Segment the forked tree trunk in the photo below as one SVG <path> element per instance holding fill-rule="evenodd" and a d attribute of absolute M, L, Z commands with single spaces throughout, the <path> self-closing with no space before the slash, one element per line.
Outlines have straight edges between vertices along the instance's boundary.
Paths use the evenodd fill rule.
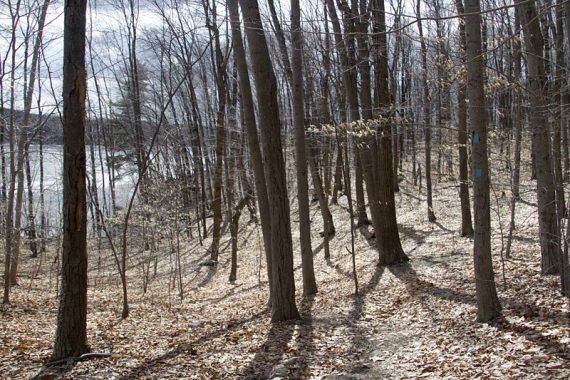
<path fill-rule="evenodd" d="M 257 130 L 256 120 L 253 99 L 246 58 L 241 31 L 239 17 L 238 0 L 228 0 L 228 8 L 230 16 L 232 31 L 232 39 L 234 47 L 235 56 L 239 79 L 239 87 L 243 112 L 242 117 L 244 121 L 253 170 L 257 199 L 260 215 L 261 224 L 266 256 L 267 270 L 270 293 L 270 299 L 271 301 L 272 284 L 271 225 L 270 212 L 270 208 L 262 155 Z"/>
<path fill-rule="evenodd" d="M 358 95 L 355 55 L 354 36 L 350 34 L 353 30 L 353 24 L 352 15 L 349 14 L 345 15 L 345 24 L 347 39 L 343 41 L 338 15 L 333 0 L 325 0 L 333 28 L 336 47 L 340 58 L 342 70 L 342 78 L 349 111 L 347 122 L 357 122 L 360 118 Z M 369 224 L 366 212 L 364 196 L 362 165 L 358 152 L 359 148 L 356 145 L 354 150 L 356 207 L 357 226 Z M 345 160 L 350 160 L 346 156 Z"/>
<path fill-rule="evenodd" d="M 14 233 L 12 241 L 12 254 L 10 266 L 10 282 L 17 285 L 17 277 L 20 248 L 21 234 L 21 224 L 23 201 L 25 164 L 27 160 L 28 148 L 28 138 L 32 101 L 32 97 L 35 85 L 37 70 L 43 35 L 43 30 L 49 4 L 49 0 L 44 0 L 38 23 L 38 30 L 34 44 L 32 56 L 28 86 L 25 90 L 25 95 L 24 113 L 20 137 L 18 144 L 17 167 L 17 188 L 14 213 Z M 33 216 L 33 205 L 31 205 L 32 209 L 32 218 Z M 37 249 L 33 251 L 37 256 Z"/>
<path fill-rule="evenodd" d="M 293 258 L 289 202 L 286 181 L 286 175 L 281 138 L 279 111 L 277 95 L 277 84 L 271 61 L 257 0 L 240 0 L 252 63 L 255 68 L 254 75 L 258 99 L 264 99 L 264 106 L 259 108 L 261 131 L 261 139 L 265 156 L 266 179 L 270 209 L 271 229 L 272 279 L 273 283 L 272 306 L 272 322 L 300 318 L 295 301 L 295 286 L 293 272 Z"/>

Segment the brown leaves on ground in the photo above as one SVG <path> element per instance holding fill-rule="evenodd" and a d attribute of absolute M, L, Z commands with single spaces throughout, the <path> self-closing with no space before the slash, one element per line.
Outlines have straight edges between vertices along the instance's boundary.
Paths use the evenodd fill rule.
<path fill-rule="evenodd" d="M 173 271 L 175 266 L 166 249 L 146 294 L 142 293 L 141 272 L 133 258 L 128 275 L 131 316 L 125 320 L 120 319 L 120 284 L 108 251 L 91 250 L 88 328 L 89 342 L 94 352 L 111 352 L 111 357 L 79 362 L 63 376 L 70 378 L 108 379 L 169 378 L 207 379 L 268 378 L 356 378 L 569 378 L 570 343 L 567 304 L 558 292 L 558 278 L 539 276 L 539 252 L 535 209 L 531 204 L 519 203 L 512 259 L 505 263 L 506 291 L 503 286 L 500 263 L 501 239 L 497 210 L 502 214 L 503 230 L 507 230 L 508 199 L 494 200 L 493 248 L 497 283 L 503 308 L 503 318 L 491 324 L 477 324 L 472 265 L 472 241 L 460 237 L 458 197 L 453 183 L 438 183 L 435 189 L 435 207 L 438 223 L 427 222 L 424 199 L 404 183 L 396 197 L 401 237 L 405 252 L 412 258 L 410 264 L 386 268 L 376 266 L 377 254 L 361 235 L 357 234 L 357 262 L 361 292 L 354 297 L 350 260 L 345 248 L 351 244 L 345 197 L 333 209 L 337 233 L 331 242 L 332 260 L 324 261 L 320 238 L 313 238 L 319 294 L 313 298 L 297 300 L 303 320 L 271 325 L 266 307 L 267 291 L 264 260 L 260 255 L 261 230 L 253 225 L 244 226 L 240 234 L 238 282 L 228 284 L 229 246 L 222 252 L 217 269 L 198 265 L 207 258 L 207 240 L 202 247 L 194 241 L 186 244 L 182 253 L 182 268 L 185 299 L 180 301 Z M 57 312 L 55 268 L 52 256 L 44 258 L 35 279 L 29 278 L 38 268 L 38 261 L 25 258 L 22 267 L 20 286 L 13 288 L 12 305 L 2 307 L 0 318 L 0 372 L 3 378 L 28 378 L 35 375 L 50 356 Z M 323 228 L 316 208 L 313 212 L 313 237 Z M 301 274 L 297 266 L 297 293 L 301 293 Z M 298 225 L 293 223 L 294 240 L 298 240 Z M 296 266 L 301 260 L 296 253 Z"/>

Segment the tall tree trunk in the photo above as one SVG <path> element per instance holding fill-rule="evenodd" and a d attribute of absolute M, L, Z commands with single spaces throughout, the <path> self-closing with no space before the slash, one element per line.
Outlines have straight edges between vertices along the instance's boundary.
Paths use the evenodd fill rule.
<path fill-rule="evenodd" d="M 481 322 L 487 322 L 499 316 L 501 308 L 496 291 L 491 252 L 491 239 L 489 177 L 487 150 L 487 116 L 484 89 L 483 53 L 481 39 L 481 12 L 479 0 L 465 0 L 465 20 L 467 75 L 467 93 L 469 101 L 469 114 L 472 139 L 472 152 L 474 199 L 474 217 L 475 221 L 474 244 L 473 248 L 477 305 L 478 309 L 477 320 Z"/>
<path fill-rule="evenodd" d="M 547 79 L 545 75 L 545 69 L 542 55 L 544 44 L 534 1 L 523 3 L 519 0 L 514 1 L 519 8 L 521 20 L 523 26 L 528 70 L 528 88 L 531 108 L 530 121 L 533 137 L 533 149 L 535 157 L 537 184 L 537 194 L 541 252 L 541 271 L 543 275 L 560 273 L 561 256 L 560 251 L 560 238 L 556 208 L 555 183 L 553 172 L 548 123 L 548 108 L 544 92 Z"/>
<path fill-rule="evenodd" d="M 87 256 L 86 227 L 87 223 L 86 206 L 86 156 L 84 139 L 86 118 L 85 107 L 86 87 L 85 48 L 86 0 L 67 0 L 65 4 L 64 42 L 63 119 L 64 142 L 63 223 L 62 273 L 59 308 L 53 356 L 55 360 L 73 356 L 78 356 L 88 351 L 86 330 L 87 302 Z"/>
<path fill-rule="evenodd" d="M 557 0 L 556 11 L 556 38 L 555 42 L 556 50 L 556 60 L 555 81 L 553 90 L 554 92 L 554 103 L 557 119 L 553 124 L 553 136 L 552 141 L 553 143 L 554 177 L 556 189 L 556 202 L 558 218 L 560 223 L 565 214 L 565 203 L 564 198 L 562 156 L 561 146 L 562 130 L 566 128 L 566 116 L 563 111 L 562 94 L 566 87 L 564 51 L 564 33 L 563 10 L 561 0 Z"/>
<path fill-rule="evenodd" d="M 436 219 L 433 207 L 432 190 L 431 167 L 431 101 L 429 91 L 428 82 L 427 49 L 423 33 L 421 17 L 420 1 L 418 0 L 416 6 L 416 10 L 418 21 L 418 28 L 421 47 L 421 55 L 423 75 L 422 77 L 423 85 L 423 107 L 425 138 L 425 168 L 426 184 L 427 210 L 428 220 L 435 223 Z"/>
<path fill-rule="evenodd" d="M 230 15 L 232 30 L 232 37 L 239 80 L 239 87 L 243 112 L 242 116 L 245 125 L 248 143 L 254 175 L 255 186 L 261 222 L 262 232 L 265 248 L 270 296 L 271 301 L 272 285 L 271 224 L 270 213 L 270 208 L 262 155 L 257 130 L 254 105 L 242 36 L 241 31 L 239 17 L 238 0 L 228 0 L 228 8 Z"/>
<path fill-rule="evenodd" d="M 49 0 L 44 0 L 38 24 L 38 30 L 34 44 L 28 84 L 28 86 L 25 90 L 25 99 L 23 120 L 18 143 L 17 172 L 17 187 L 14 214 L 14 229 L 12 254 L 10 268 L 10 280 L 12 284 L 17 284 L 18 261 L 19 259 L 21 235 L 21 223 L 23 202 L 24 182 L 24 168 L 27 157 L 29 128 L 32 102 L 32 97 L 35 85 L 38 64 L 43 35 L 43 30 L 49 4 Z"/>
<path fill-rule="evenodd" d="M 10 77 L 10 110 L 8 119 L 9 129 L 9 146 L 10 186 L 8 192 L 8 197 L 5 216 L 5 256 L 4 279 L 3 303 L 9 303 L 9 299 L 11 283 L 11 278 L 10 274 L 13 257 L 14 213 L 14 206 L 16 182 L 15 139 L 14 113 L 15 105 L 15 70 L 11 70 Z M 10 43 L 12 68 L 16 66 L 16 42 L 17 38 L 16 34 L 18 26 L 21 1 L 19 0 L 14 7 L 10 7 L 10 11 L 12 31 Z"/>
<path fill-rule="evenodd" d="M 219 31 L 216 24 L 215 0 L 212 4 L 212 21 L 208 15 L 207 20 L 208 28 L 214 32 L 214 42 L 216 70 L 216 80 L 218 96 L 218 109 L 216 117 L 217 121 L 217 129 L 215 155 L 216 160 L 214 178 L 214 196 L 212 202 L 213 214 L 212 242 L 210 249 L 210 258 L 213 263 L 218 263 L 219 245 L 221 237 L 222 211 L 222 186 L 226 131 L 225 130 L 225 116 L 227 93 L 227 83 L 226 64 L 221 49 Z M 208 5 L 205 1 L 204 6 L 206 12 Z"/>
<path fill-rule="evenodd" d="M 286 182 L 286 173 L 282 151 L 279 111 L 277 96 L 277 84 L 271 61 L 257 0 L 240 0 L 241 7 L 245 22 L 245 29 L 248 40 L 252 64 L 255 68 L 254 75 L 258 99 L 264 99 L 264 106 L 259 108 L 261 131 L 261 139 L 265 156 L 266 180 L 270 207 L 271 231 L 272 274 L 273 287 L 272 302 L 272 322 L 300 318 L 295 302 L 295 286 L 293 272 L 293 258 L 289 203 Z"/>
<path fill-rule="evenodd" d="M 300 9 L 299 0 L 291 0 L 292 55 L 293 113 L 293 120 L 295 131 L 295 142 L 297 181 L 297 193 L 299 212 L 299 226 L 302 264 L 303 280 L 303 295 L 309 296 L 317 293 L 317 288 L 314 271 L 313 260 L 313 253 L 311 243 L 311 232 L 309 203 L 308 184 L 306 141 L 304 122 L 304 112 L 303 65 L 302 61 L 303 55 L 303 39 L 300 21 Z"/>
<path fill-rule="evenodd" d="M 408 261 L 407 257 L 402 248 L 397 226 L 394 189 L 394 175 L 392 162 L 392 139 L 390 126 L 385 121 L 381 121 L 377 152 L 373 152 L 373 157 L 377 163 L 377 176 L 376 187 L 370 177 L 367 183 L 367 193 L 377 192 L 376 199 L 369 199 L 376 209 L 377 216 L 373 220 L 377 247 L 379 251 L 379 265 L 390 265 Z M 384 5 L 383 0 L 373 0 L 372 4 L 373 36 L 373 46 L 372 51 L 377 52 L 375 57 L 376 101 L 375 106 L 382 118 L 392 115 L 385 113 L 391 107 L 388 83 L 388 45 L 386 33 L 386 25 Z"/>
<path fill-rule="evenodd" d="M 512 90 L 513 116 L 512 120 L 515 133 L 514 164 L 512 182 L 512 196 L 516 201 L 520 200 L 520 168 L 521 158 L 522 122 L 520 101 L 521 97 L 520 90 L 516 87 Z M 519 8 L 515 8 L 515 18 L 514 22 L 515 36 L 513 40 L 514 49 L 513 58 L 513 70 L 514 80 L 518 82 L 520 81 L 522 72 L 521 63 L 522 54 L 521 52 L 520 29 L 520 12 Z"/>
<path fill-rule="evenodd" d="M 345 28 L 348 28 L 346 41 L 342 39 L 342 34 L 339 20 L 333 0 L 326 0 L 327 7 L 333 27 L 335 41 L 337 50 L 340 57 L 342 70 L 342 76 L 349 112 L 347 121 L 354 122 L 360 120 L 360 116 L 358 99 L 357 78 L 355 69 L 356 65 L 354 55 L 355 53 L 354 36 L 350 34 L 353 29 L 353 16 L 345 10 Z M 362 164 L 359 155 L 357 146 L 355 146 L 354 154 L 355 156 L 355 181 L 357 226 L 365 225 L 370 223 L 366 214 L 363 185 Z M 350 160 L 346 156 L 345 160 Z"/>
<path fill-rule="evenodd" d="M 458 119 L 459 123 L 458 128 L 459 172 L 461 212 L 462 223 L 461 232 L 461 236 L 470 237 L 474 234 L 472 223 L 469 190 L 469 178 L 467 150 L 467 109 L 465 84 L 465 79 L 461 79 L 459 84 L 458 101 Z M 464 50 L 466 46 L 465 25 L 462 18 L 459 25 L 461 42 Z M 465 12 L 463 5 L 462 0 L 456 0 L 456 7 L 459 15 L 463 15 Z M 462 51 L 462 61 L 465 65 L 465 53 Z"/>

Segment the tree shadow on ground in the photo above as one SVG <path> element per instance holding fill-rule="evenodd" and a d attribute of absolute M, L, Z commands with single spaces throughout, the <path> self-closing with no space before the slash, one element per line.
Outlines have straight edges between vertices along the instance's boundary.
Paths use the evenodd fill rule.
<path fill-rule="evenodd" d="M 240 378 L 249 379 L 253 379 L 268 378 L 272 377 L 272 372 L 276 370 L 277 365 L 281 362 L 284 354 L 288 347 L 289 343 L 292 339 L 297 321 L 285 321 L 283 322 L 276 322 L 272 323 L 265 342 L 258 348 L 256 354 L 241 373 Z M 277 375 L 275 372 L 273 375 Z"/>
<path fill-rule="evenodd" d="M 313 249 L 313 256 L 315 256 L 323 250 L 324 246 L 324 239 L 317 247 Z"/>
<path fill-rule="evenodd" d="M 385 270 L 385 266 L 376 266 L 373 274 L 368 282 L 359 288 L 358 295 L 354 294 L 353 297 L 353 306 L 344 323 L 344 324 L 348 325 L 351 331 L 351 339 L 349 351 L 355 353 L 360 352 L 364 349 L 368 348 L 371 344 L 370 340 L 371 332 L 363 326 L 358 325 L 362 317 L 366 303 L 366 298 L 369 293 L 377 287 Z M 358 357 L 350 366 L 350 372 L 357 373 L 365 372 L 368 368 L 366 364 L 366 358 Z"/>
<path fill-rule="evenodd" d="M 400 190 L 400 194 L 404 195 L 415 200 L 419 203 L 424 202 L 425 200 L 419 197 L 414 194 L 410 193 Z"/>
<path fill-rule="evenodd" d="M 237 284 L 231 287 L 228 292 L 218 297 L 216 297 L 201 299 L 199 301 L 195 301 L 194 304 L 203 304 L 204 307 L 211 304 L 217 304 L 228 299 L 229 297 L 240 295 L 235 291 L 239 291 L 241 293 L 246 292 L 250 292 L 260 287 L 265 283 L 258 283 L 258 284 L 245 288 L 241 288 L 242 284 Z"/>
<path fill-rule="evenodd" d="M 536 237 L 527 237 L 513 234 L 513 240 L 520 242 L 526 243 L 527 244 L 531 244 L 538 243 L 539 239 L 538 237 L 539 235 L 537 233 Z"/>
<path fill-rule="evenodd" d="M 300 378 L 305 377 L 306 373 L 310 367 L 311 361 L 316 348 L 313 342 L 314 336 L 314 322 L 312 314 L 312 309 L 314 302 L 314 296 L 303 297 L 300 309 L 302 319 L 299 324 L 299 334 L 297 339 L 299 347 L 299 359 L 297 363 L 295 378 Z"/>
<path fill-rule="evenodd" d="M 453 234 L 457 232 L 452 230 L 444 226 L 439 222 L 438 221 L 434 221 L 433 224 L 443 231 Z"/>
<path fill-rule="evenodd" d="M 417 273 L 409 263 L 404 263 L 398 265 L 389 267 L 390 272 L 397 278 L 403 282 L 408 292 L 411 296 L 418 296 L 424 294 L 430 295 L 444 300 L 476 306 L 476 300 L 474 296 L 462 293 L 452 289 L 439 287 L 432 283 L 419 278 Z"/>
<path fill-rule="evenodd" d="M 228 323 L 226 327 L 220 328 L 188 343 L 181 344 L 166 353 L 145 361 L 137 366 L 131 369 L 126 375 L 121 378 L 126 379 L 136 379 L 159 372 L 158 367 L 165 365 L 164 361 L 175 358 L 180 355 L 198 355 L 196 347 L 208 341 L 216 338 L 233 331 L 240 329 L 246 324 L 252 322 L 261 318 L 268 311 L 265 309 L 257 313 L 256 313 L 249 317 L 236 321 Z"/>
<path fill-rule="evenodd" d="M 492 323 L 499 331 L 514 333 L 523 336 L 528 340 L 541 347 L 547 352 L 555 355 L 561 359 L 568 361 L 570 358 L 570 344 L 561 343 L 558 339 L 558 336 L 545 336 L 542 331 L 540 331 L 527 325 L 521 325 L 514 323 L 512 323 L 503 318 L 499 318 Z"/>
<path fill-rule="evenodd" d="M 521 198 L 518 202 L 519 202 L 528 206 L 535 207 L 537 208 L 538 206 L 536 203 L 525 200 Z"/>
<path fill-rule="evenodd" d="M 346 277 L 350 279 L 353 279 L 353 275 L 351 272 L 345 271 L 341 268 L 340 264 L 338 264 L 334 265 L 330 258 L 326 260 L 327 266 L 328 266 L 333 269 L 340 275 L 344 277 Z"/>
<path fill-rule="evenodd" d="M 427 231 L 416 229 L 415 228 L 402 225 L 398 225 L 398 231 L 406 237 L 414 241 L 419 246 L 423 244 L 425 242 L 426 238 L 429 234 L 429 232 Z"/>
<path fill-rule="evenodd" d="M 198 289 L 199 288 L 206 286 L 212 279 L 217 272 L 217 265 L 213 265 L 215 266 L 209 266 L 205 267 L 207 271 L 205 276 L 204 277 L 197 285 Z"/>

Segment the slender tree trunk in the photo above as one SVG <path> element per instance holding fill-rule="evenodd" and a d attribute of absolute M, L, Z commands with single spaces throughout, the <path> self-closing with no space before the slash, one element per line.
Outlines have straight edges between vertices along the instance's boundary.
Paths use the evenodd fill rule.
<path fill-rule="evenodd" d="M 36 225 L 35 218 L 34 202 L 33 191 L 33 180 L 31 172 L 31 167 L 30 163 L 29 152 L 30 144 L 27 144 L 26 149 L 25 160 L 25 164 L 27 185 L 28 207 L 28 220 L 27 233 L 29 241 L 30 250 L 32 254 L 31 256 L 34 258 L 38 256 L 37 241 Z"/>
<path fill-rule="evenodd" d="M 467 109 L 465 84 L 465 78 L 459 82 L 458 103 L 458 119 L 459 123 L 458 128 L 459 172 L 461 212 L 462 223 L 461 232 L 461 236 L 470 237 L 474 234 L 472 223 L 469 190 L 469 178 L 467 150 Z M 464 50 L 466 45 L 465 26 L 464 21 L 462 18 L 459 25 L 461 41 Z M 456 7 L 459 14 L 461 15 L 465 13 L 462 0 L 456 0 Z M 462 60 L 465 65 L 465 53 L 462 51 Z"/>
<path fill-rule="evenodd" d="M 220 38 L 218 29 L 216 23 L 215 2 L 213 2 L 213 8 L 212 20 L 207 17 L 209 28 L 213 30 L 214 36 L 214 43 L 216 68 L 217 76 L 216 80 L 218 95 L 217 130 L 215 154 L 216 158 L 214 178 L 214 197 L 212 202 L 212 206 L 214 214 L 213 220 L 212 239 L 210 250 L 210 258 L 213 263 L 218 263 L 219 245 L 221 237 L 222 211 L 222 190 L 223 168 L 226 132 L 225 127 L 225 115 L 227 92 L 226 66 L 220 44 Z"/>
<path fill-rule="evenodd" d="M 557 0 L 556 11 L 556 38 L 555 42 L 556 52 L 556 65 L 554 86 L 554 106 L 557 117 L 553 124 L 553 131 L 552 146 L 554 166 L 554 176 L 556 191 L 556 205 L 559 225 L 566 212 L 565 207 L 563 181 L 564 183 L 563 175 L 561 143 L 562 135 L 562 131 L 566 126 L 566 116 L 563 111 L 562 94 L 566 86 L 564 51 L 564 33 L 563 10 L 561 0 Z"/>
<path fill-rule="evenodd" d="M 330 258 L 330 246 L 329 242 L 331 237 L 335 235 L 335 229 L 331 212 L 328 205 L 328 201 L 326 193 L 324 191 L 321 178 L 315 158 L 315 148 L 313 143 L 308 150 L 308 156 L 310 171 L 311 169 L 313 183 L 318 197 L 319 206 L 323 220 L 324 256 L 326 260 Z"/>
<path fill-rule="evenodd" d="M 28 85 L 26 89 L 23 120 L 18 143 L 17 169 L 17 187 L 14 214 L 14 234 L 12 240 L 13 245 L 11 258 L 10 271 L 10 280 L 12 284 L 17 284 L 17 277 L 20 248 L 21 234 L 21 223 L 23 202 L 24 182 L 24 167 L 27 159 L 29 127 L 33 92 L 35 85 L 39 55 L 42 41 L 44 25 L 49 4 L 49 0 L 44 0 L 38 24 L 38 31 L 34 45 L 30 70 Z"/>
<path fill-rule="evenodd" d="M 337 148 L 337 154 L 335 162 L 335 166 L 334 183 L 332 192 L 331 203 L 332 205 L 338 204 L 338 194 L 342 189 L 342 172 L 343 158 L 342 149 Z"/>
<path fill-rule="evenodd" d="M 427 210 L 428 220 L 435 223 L 436 219 L 433 208 L 432 191 L 431 166 L 431 101 L 429 92 L 428 81 L 427 50 L 426 44 L 424 38 L 421 17 L 420 1 L 418 0 L 416 6 L 416 10 L 418 21 L 418 28 L 421 47 L 421 55 L 423 75 L 422 77 L 423 83 L 423 111 L 424 119 L 425 141 L 425 170 L 426 184 Z"/>
<path fill-rule="evenodd" d="M 353 15 L 344 7 L 344 21 L 347 39 L 343 40 L 339 20 L 333 0 L 326 0 L 327 7 L 332 22 L 335 40 L 341 61 L 343 83 L 349 110 L 348 121 L 353 123 L 360 120 L 360 109 L 358 99 L 357 79 L 355 55 L 354 34 L 354 22 Z M 354 153 L 355 175 L 356 208 L 357 226 L 366 225 L 370 223 L 366 214 L 364 190 L 363 185 L 363 174 L 362 163 L 360 159 L 358 146 L 355 146 Z M 347 161 L 350 158 L 344 157 Z"/>
<path fill-rule="evenodd" d="M 520 200 L 520 175 L 521 153 L 522 128 L 522 122 L 520 102 L 521 97 L 520 90 L 515 87 L 512 92 L 513 104 L 513 116 L 512 121 L 515 134 L 514 162 L 512 182 L 512 196 L 516 201 Z M 513 40 L 514 49 L 513 58 L 514 62 L 513 69 L 514 80 L 519 82 L 521 78 L 521 61 L 522 55 L 521 51 L 520 30 L 520 12 L 519 8 L 515 8 L 515 37 Z"/>
<path fill-rule="evenodd" d="M 251 201 L 252 195 L 247 193 L 244 198 L 238 202 L 234 209 L 230 225 L 231 243 L 231 266 L 229 280 L 231 282 L 235 282 L 237 279 L 237 260 L 238 242 L 239 220 L 242 211 L 246 204 Z"/>
<path fill-rule="evenodd" d="M 292 53 L 293 120 L 295 131 L 295 141 L 297 181 L 297 193 L 299 212 L 299 224 L 303 279 L 303 295 L 309 296 L 317 293 L 317 288 L 313 263 L 313 253 L 311 243 L 311 228 L 309 204 L 306 141 L 304 122 L 304 111 L 303 65 L 302 59 L 303 55 L 303 39 L 300 21 L 300 9 L 299 0 L 291 0 Z"/>

